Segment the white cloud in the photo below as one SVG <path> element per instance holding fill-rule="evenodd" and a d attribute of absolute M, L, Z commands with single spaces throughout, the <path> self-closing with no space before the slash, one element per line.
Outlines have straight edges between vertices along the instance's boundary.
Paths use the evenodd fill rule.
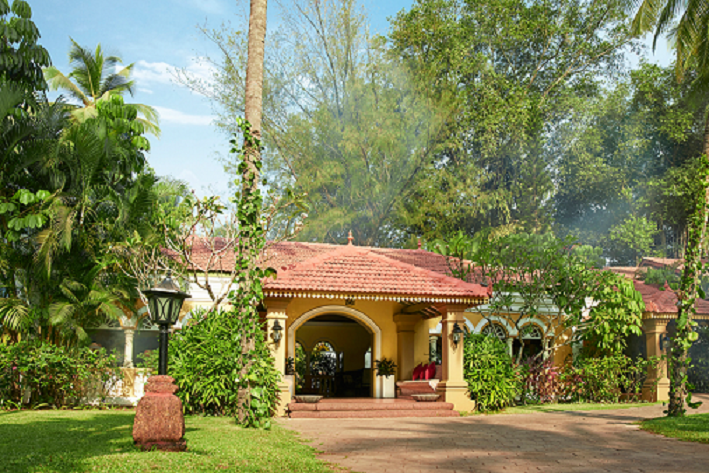
<path fill-rule="evenodd" d="M 140 92 L 150 94 L 154 94 L 154 92 L 152 90 L 144 88 L 138 88 L 137 90 Z"/>
<path fill-rule="evenodd" d="M 153 106 L 160 115 L 160 121 L 184 125 L 189 125 L 206 126 L 211 124 L 216 117 L 209 115 L 193 115 L 169 108 L 158 106 Z"/>
<path fill-rule="evenodd" d="M 154 85 L 158 84 L 165 85 L 172 85 L 177 84 L 176 79 L 178 71 L 193 80 L 198 81 L 203 89 L 209 91 L 211 87 L 216 69 L 203 57 L 189 57 L 189 64 L 183 68 L 179 68 L 173 65 L 163 62 L 150 62 L 143 60 L 137 61 L 132 71 L 131 77 L 139 86 Z M 123 68 L 119 66 L 116 71 L 120 71 Z M 144 91 L 149 89 L 139 89 Z"/>

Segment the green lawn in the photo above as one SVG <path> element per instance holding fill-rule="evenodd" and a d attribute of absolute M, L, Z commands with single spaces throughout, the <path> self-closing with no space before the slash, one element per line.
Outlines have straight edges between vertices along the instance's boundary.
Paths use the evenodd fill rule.
<path fill-rule="evenodd" d="M 313 448 L 303 444 L 294 433 L 276 426 L 270 431 L 242 429 L 234 425 L 232 418 L 187 417 L 186 424 L 187 453 L 141 452 L 133 446 L 132 435 L 133 411 L 85 411 L 38 411 L 0 412 L 0 470 L 4 473 L 57 472 L 212 472 L 221 470 L 245 472 L 331 472 L 326 463 L 317 459 Z"/>
<path fill-rule="evenodd" d="M 557 403 L 533 405 L 523 405 L 507 408 L 500 411 L 486 413 L 489 415 L 496 414 L 525 414 L 547 412 L 572 411 L 586 411 L 601 410 L 624 409 L 640 407 L 645 407 L 656 404 L 644 402 L 642 403 Z M 485 414 L 475 412 L 473 415 L 483 415 Z M 471 415 L 469 412 L 467 415 Z"/>
<path fill-rule="evenodd" d="M 640 423 L 640 427 L 644 430 L 669 437 L 676 438 L 680 440 L 705 443 L 709 443 L 709 414 L 695 414 L 677 418 L 671 417 L 665 417 L 645 420 Z"/>

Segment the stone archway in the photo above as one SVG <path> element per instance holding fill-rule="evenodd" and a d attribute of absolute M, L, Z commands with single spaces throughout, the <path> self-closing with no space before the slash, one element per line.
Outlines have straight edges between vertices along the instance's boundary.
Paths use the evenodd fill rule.
<path fill-rule="evenodd" d="M 344 316 L 354 320 L 363 326 L 373 337 L 372 360 L 376 360 L 380 358 L 381 344 L 381 330 L 375 322 L 365 314 L 355 309 L 349 307 L 338 305 L 327 305 L 312 309 L 299 317 L 289 325 L 287 333 L 287 357 L 295 358 L 295 347 L 297 330 L 308 321 L 320 315 L 329 314 L 335 314 Z M 374 398 L 380 397 L 380 387 L 378 383 L 373 383 L 374 389 Z"/>

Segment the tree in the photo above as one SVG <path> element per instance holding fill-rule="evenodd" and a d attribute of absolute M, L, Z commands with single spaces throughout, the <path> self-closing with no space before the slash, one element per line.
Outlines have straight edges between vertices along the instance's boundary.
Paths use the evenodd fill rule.
<path fill-rule="evenodd" d="M 671 69 L 641 62 L 640 67 L 574 112 L 568 121 L 559 125 L 555 132 L 556 175 L 557 187 L 553 200 L 555 220 L 560 234 L 572 234 L 584 242 L 604 248 L 604 253 L 614 264 L 635 265 L 638 257 L 654 254 L 677 258 L 683 255 L 686 238 L 687 222 L 694 205 L 694 177 L 697 173 L 697 157 L 702 151 L 704 117 L 696 108 L 689 84 L 679 81 Z M 629 239 L 609 238 L 620 230 L 631 230 Z M 635 244 L 641 240 L 645 241 L 644 247 L 631 250 L 627 243 Z"/>
<path fill-rule="evenodd" d="M 706 179 L 705 192 L 697 202 L 690 226 L 685 255 L 685 265 L 678 295 L 680 305 L 677 318 L 677 329 L 674 337 L 670 355 L 670 400 L 667 412 L 668 416 L 682 416 L 685 412 L 684 403 L 686 398 L 690 406 L 695 406 L 691 401 L 691 395 L 687 391 L 687 370 L 690 362 L 687 358 L 687 350 L 697 338 L 697 333 L 692 330 L 696 323 L 691 319 L 696 310 L 694 306 L 702 270 L 701 256 L 706 252 L 707 224 L 709 217 L 709 174 L 707 166 L 709 162 L 709 106 L 705 106 L 704 111 L 705 118 L 703 155 L 700 175 Z M 694 71 L 697 75 L 692 84 L 699 95 L 705 94 L 709 85 L 709 41 L 707 41 L 707 26 L 709 22 L 709 8 L 705 1 L 684 2 L 644 0 L 633 4 L 640 4 L 633 21 L 633 31 L 637 34 L 643 34 L 654 29 L 654 47 L 658 37 L 666 32 L 674 43 L 676 56 L 675 67 L 678 77 L 682 78 L 688 71 Z M 679 17 L 676 26 L 672 23 Z"/>
<path fill-rule="evenodd" d="M 265 241 L 261 220 L 262 200 L 259 188 L 261 166 L 261 128 L 264 54 L 267 17 L 267 0 L 251 0 L 250 8 L 248 58 L 246 75 L 245 118 L 242 129 L 244 141 L 242 159 L 239 169 L 241 173 L 241 194 L 238 200 L 238 214 L 239 235 L 237 244 L 236 267 L 239 272 L 238 285 L 238 294 L 232 297 L 236 315 L 242 328 L 239 332 L 240 356 L 239 365 L 238 403 L 237 420 L 240 425 L 260 425 L 263 421 L 263 414 L 258 409 L 252 410 L 254 403 L 258 404 L 258 395 L 255 402 L 252 397 L 255 393 L 248 378 L 256 361 L 257 349 L 262 344 L 263 334 L 259 321 L 258 306 L 263 301 L 263 293 L 261 289 L 261 279 L 268 274 L 258 267 L 260 257 Z"/>
<path fill-rule="evenodd" d="M 404 219 L 416 233 L 433 232 L 429 237 L 447 237 L 446 233 L 460 229 L 471 235 L 481 229 L 490 227 L 503 234 L 518 230 L 540 232 L 550 229 L 550 197 L 553 193 L 554 135 L 557 128 L 567 120 L 572 112 L 601 90 L 601 78 L 607 82 L 623 70 L 623 52 L 632 45 L 622 1 L 597 2 L 580 0 L 471 2 L 452 0 L 419 0 L 407 11 L 400 12 L 393 21 L 390 37 L 391 47 L 407 64 L 414 78 L 420 78 L 419 90 L 425 90 L 433 97 L 454 98 L 456 113 L 447 134 L 444 148 L 419 176 L 416 192 L 408 204 Z"/>
<path fill-rule="evenodd" d="M 558 348 L 582 340 L 593 340 L 599 350 L 614 353 L 621 352 L 630 333 L 639 335 L 641 331 L 642 299 L 629 280 L 608 271 L 600 271 L 597 267 L 598 253 L 587 247 L 578 249 L 570 238 L 560 239 L 551 234 L 515 234 L 496 239 L 484 238 L 464 243 L 465 237 L 459 236 L 447 244 L 438 241 L 436 248 L 457 268 L 463 260 L 464 271 L 453 271 L 454 276 L 491 286 L 493 295 L 488 303 L 475 309 L 485 318 L 503 320 L 522 335 L 530 316 L 544 320 L 542 337 L 545 342 L 543 349 L 537 356 L 551 357 Z M 516 357 L 517 364 L 522 361 L 523 348 L 521 344 Z"/>
<path fill-rule="evenodd" d="M 71 97 L 81 102 L 83 106 L 78 106 L 72 111 L 72 115 L 80 122 L 97 115 L 96 106 L 100 100 L 108 99 L 113 95 L 121 95 L 128 91 L 132 96 L 134 83 L 129 77 L 134 64 L 129 65 L 116 72 L 110 72 L 123 62 L 119 56 L 105 56 L 99 43 L 94 52 L 81 46 L 71 38 L 72 45 L 69 53 L 72 69 L 71 74 L 65 75 L 52 65 L 44 69 L 44 73 L 51 90 L 66 90 Z M 134 105 L 145 118 L 138 119 L 144 124 L 145 130 L 159 137 L 158 115 L 154 108 L 141 104 Z"/>
<path fill-rule="evenodd" d="M 436 141 L 444 140 L 442 125 L 451 118 L 442 102 L 436 103 L 417 92 L 397 57 L 390 55 L 384 41 L 368 36 L 365 16 L 356 1 L 293 1 L 284 13 L 280 30 L 269 35 L 269 47 L 265 57 L 263 143 L 264 172 L 272 187 L 293 188 L 296 194 L 306 194 L 309 203 L 308 222 L 299 238 L 305 240 L 342 242 L 351 229 L 358 244 L 367 245 L 399 244 L 408 236 L 400 232 L 400 209 L 411 196 L 412 183 L 432 158 Z M 225 53 L 221 60 L 212 62 L 217 68 L 214 88 L 205 88 L 199 81 L 182 76 L 181 80 L 196 90 L 207 94 L 218 104 L 221 111 L 220 125 L 231 131 L 244 103 L 233 98 L 244 82 L 239 66 L 243 64 L 243 35 L 223 29 L 205 32 Z M 236 166 L 229 164 L 227 168 L 233 172 Z"/>

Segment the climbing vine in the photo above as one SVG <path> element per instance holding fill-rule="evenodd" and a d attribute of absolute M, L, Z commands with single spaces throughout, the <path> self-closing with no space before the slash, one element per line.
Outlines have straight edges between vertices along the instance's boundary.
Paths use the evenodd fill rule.
<path fill-rule="evenodd" d="M 706 297 L 700 282 L 703 271 L 703 264 L 701 260 L 707 228 L 707 204 L 706 199 L 707 177 L 709 173 L 709 163 L 704 155 L 698 177 L 702 184 L 701 191 L 696 198 L 695 210 L 690 217 L 687 244 L 685 254 L 684 268 L 677 293 L 678 299 L 678 315 L 676 321 L 676 330 L 672 339 L 668 362 L 668 373 L 670 381 L 669 404 L 666 412 L 668 416 L 682 416 L 686 413 L 685 400 L 690 408 L 697 408 L 701 403 L 692 402 L 691 391 L 693 387 L 688 381 L 688 371 L 691 365 L 691 358 L 687 356 L 688 350 L 697 339 L 698 335 L 694 328 L 698 324 L 692 319 L 696 312 L 695 303 L 698 293 L 701 298 Z"/>
<path fill-rule="evenodd" d="M 236 137 L 230 141 L 232 148 L 230 152 L 237 155 L 240 161 L 239 172 L 242 177 L 240 194 L 233 198 L 232 202 L 237 204 L 238 240 L 236 251 L 237 287 L 230 295 L 235 321 L 232 335 L 234 342 L 240 346 L 237 363 L 240 368 L 238 375 L 238 398 L 237 421 L 240 425 L 252 427 L 268 427 L 275 404 L 274 392 L 264 392 L 265 387 L 255 386 L 257 380 L 252 378 L 261 370 L 253 370 L 254 365 L 266 358 L 271 369 L 276 374 L 272 359 L 268 351 L 258 310 L 263 300 L 262 280 L 275 275 L 273 268 L 261 268 L 258 263 L 266 241 L 264 226 L 262 220 L 263 199 L 258 185 L 261 160 L 253 158 L 246 150 L 260 150 L 261 144 L 260 139 L 252 133 L 251 126 L 248 121 L 238 118 L 237 123 L 243 136 L 243 146 L 239 145 Z"/>

